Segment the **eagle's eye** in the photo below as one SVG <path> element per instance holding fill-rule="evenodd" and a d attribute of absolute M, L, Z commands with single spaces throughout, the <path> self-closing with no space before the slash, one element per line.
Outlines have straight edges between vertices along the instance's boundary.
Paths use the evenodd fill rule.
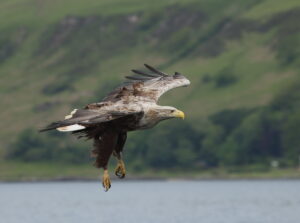
<path fill-rule="evenodd" d="M 172 113 L 176 111 L 173 109 L 169 112 Z"/>

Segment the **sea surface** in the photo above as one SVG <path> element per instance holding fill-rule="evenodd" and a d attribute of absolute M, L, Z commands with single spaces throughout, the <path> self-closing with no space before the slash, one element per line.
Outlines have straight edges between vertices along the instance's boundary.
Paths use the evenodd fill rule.
<path fill-rule="evenodd" d="M 203 223 L 300 223 L 300 181 L 294 180 L 278 180 L 224 181 L 220 180 L 208 181 L 124 181 L 114 180 L 110 191 L 104 192 L 99 182 L 63 182 L 41 183 L 0 183 L 0 222 L 5 223 L 136 223 L 160 223 L 164 222 Z"/>

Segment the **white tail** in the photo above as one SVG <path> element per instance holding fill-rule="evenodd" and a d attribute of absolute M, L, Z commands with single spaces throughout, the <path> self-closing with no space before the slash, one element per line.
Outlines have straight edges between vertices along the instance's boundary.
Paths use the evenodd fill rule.
<path fill-rule="evenodd" d="M 73 124 L 73 125 L 66 126 L 57 128 L 58 131 L 64 132 L 75 131 L 85 129 L 85 127 L 81 125 L 77 124 Z"/>

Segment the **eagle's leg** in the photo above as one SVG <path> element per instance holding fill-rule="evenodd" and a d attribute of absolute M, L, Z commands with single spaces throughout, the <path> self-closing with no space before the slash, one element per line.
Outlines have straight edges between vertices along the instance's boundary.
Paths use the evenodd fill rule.
<path fill-rule="evenodd" d="M 107 167 L 106 168 L 105 166 L 103 175 L 102 180 L 102 184 L 106 192 L 110 189 L 111 185 L 111 183 Z"/>
<path fill-rule="evenodd" d="M 113 153 L 116 158 L 117 158 L 118 162 L 117 166 L 115 170 L 115 175 L 119 177 L 120 178 L 124 178 L 126 174 L 125 164 L 124 163 L 122 159 L 121 153 L 117 153 L 115 150 L 114 153 Z"/>

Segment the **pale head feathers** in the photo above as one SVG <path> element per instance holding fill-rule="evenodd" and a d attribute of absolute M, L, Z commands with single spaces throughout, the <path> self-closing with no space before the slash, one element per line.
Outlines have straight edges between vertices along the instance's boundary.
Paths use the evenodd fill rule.
<path fill-rule="evenodd" d="M 184 113 L 176 108 L 171 106 L 161 106 L 157 105 L 149 109 L 149 115 L 152 116 L 153 119 L 163 120 L 173 118 L 183 118 L 184 120 Z"/>

